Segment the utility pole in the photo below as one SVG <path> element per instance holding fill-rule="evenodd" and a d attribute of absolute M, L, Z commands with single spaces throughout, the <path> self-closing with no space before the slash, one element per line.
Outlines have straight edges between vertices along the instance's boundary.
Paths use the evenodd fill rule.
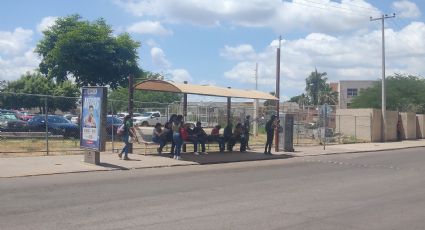
<path fill-rule="evenodd" d="M 253 120 L 254 118 L 253 127 L 254 136 L 258 136 L 258 107 L 259 107 L 258 103 L 258 99 L 254 99 L 254 113 Z M 258 63 L 256 63 L 255 74 L 255 90 L 258 90 Z"/>
<path fill-rule="evenodd" d="M 276 105 L 276 114 L 278 118 L 279 119 L 280 119 L 279 114 L 280 114 L 279 109 L 280 111 L 279 105 L 280 107 L 280 57 L 281 41 L 282 39 L 280 35 L 279 38 L 279 47 L 277 48 L 276 67 L 276 91 L 275 95 L 277 98 L 278 99 Z M 279 131 L 278 127 L 275 131 L 275 151 L 278 152 L 279 150 Z"/>
<path fill-rule="evenodd" d="M 385 14 L 378 18 L 374 18 L 370 17 L 370 21 L 374 21 L 381 20 L 382 32 L 382 91 L 381 107 L 382 113 L 382 134 L 381 139 L 382 137 L 382 142 L 386 142 L 387 125 L 386 116 L 386 102 L 385 81 L 385 19 L 394 18 L 395 18 L 395 13 L 392 14 L 394 15 L 389 16 Z"/>

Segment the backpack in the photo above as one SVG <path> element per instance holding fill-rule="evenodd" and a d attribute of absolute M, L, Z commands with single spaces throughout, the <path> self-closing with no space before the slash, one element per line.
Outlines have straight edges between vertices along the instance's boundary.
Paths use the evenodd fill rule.
<path fill-rule="evenodd" d="M 118 136 L 122 136 L 124 133 L 125 129 L 125 125 L 123 123 L 117 130 L 117 134 Z"/>

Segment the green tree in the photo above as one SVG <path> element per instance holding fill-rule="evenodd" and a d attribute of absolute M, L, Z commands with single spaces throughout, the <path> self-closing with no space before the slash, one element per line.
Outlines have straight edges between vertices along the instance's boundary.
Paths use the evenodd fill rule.
<path fill-rule="evenodd" d="M 273 100 L 265 100 L 263 105 L 267 107 L 268 106 L 273 107 L 271 106 L 275 106 L 277 105 L 277 101 Z M 276 95 L 275 92 L 270 92 L 271 95 L 274 96 Z"/>
<path fill-rule="evenodd" d="M 298 105 L 302 106 L 303 105 L 308 105 L 309 103 L 309 98 L 305 95 L 307 94 L 302 93 L 301 95 L 295 96 L 291 98 L 290 98 L 289 102 L 293 102 L 298 103 Z"/>
<path fill-rule="evenodd" d="M 58 96 L 56 97 L 48 97 L 49 110 L 53 112 L 57 109 L 64 111 L 67 111 L 76 107 L 77 98 L 79 95 L 79 90 L 77 86 L 69 81 L 65 81 L 56 85 L 53 80 L 47 78 L 39 73 L 27 73 L 17 80 L 8 82 L 3 91 L 4 93 L 1 99 L 2 101 L 3 107 L 12 109 L 25 108 L 29 109 L 34 108 L 38 108 L 41 113 L 44 113 L 45 101 L 45 95 Z"/>
<path fill-rule="evenodd" d="M 119 86 L 125 86 L 128 84 L 127 77 L 131 75 L 137 76 L 140 71 L 137 65 L 137 50 L 140 46 L 140 43 L 132 40 L 128 34 L 121 34 L 115 37 L 112 33 L 111 27 L 107 25 L 104 19 L 99 19 L 93 22 L 85 21 L 78 15 L 69 16 L 57 19 L 54 25 L 47 30 L 43 32 L 44 36 L 37 45 L 36 52 L 43 58 L 39 66 L 41 73 L 46 75 L 50 79 L 54 79 L 59 83 L 64 81 L 71 77 L 75 78 L 75 83 L 79 86 L 103 86 L 108 85 L 112 88 L 116 88 Z"/>
<path fill-rule="evenodd" d="M 425 80 L 417 76 L 397 74 L 390 76 L 386 79 L 386 101 L 387 109 L 404 112 L 410 112 L 425 113 Z M 381 81 L 377 81 L 372 87 L 360 91 L 358 96 L 352 99 L 351 108 L 381 108 L 381 88 L 382 84 Z"/>
<path fill-rule="evenodd" d="M 310 99 L 310 104 L 318 106 L 320 102 L 320 95 L 322 91 L 327 89 L 328 84 L 326 83 L 327 79 L 327 77 L 326 79 L 327 73 L 325 72 L 321 73 L 317 72 L 317 68 L 315 71 L 310 74 L 308 78 L 306 78 L 306 87 L 305 89 L 309 99 Z"/>

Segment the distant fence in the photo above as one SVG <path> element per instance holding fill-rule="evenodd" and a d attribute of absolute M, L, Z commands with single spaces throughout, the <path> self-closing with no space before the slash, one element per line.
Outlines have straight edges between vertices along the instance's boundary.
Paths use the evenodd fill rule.
<path fill-rule="evenodd" d="M 81 98 L 31 94 L 11 93 L 0 93 L 0 109 L 17 110 L 16 115 L 21 121 L 10 122 L 0 117 L 0 139 L 1 143 L 0 154 L 20 154 L 31 153 L 52 155 L 57 154 L 79 154 L 83 152 L 79 147 L 79 133 L 67 128 L 55 128 L 52 121 L 48 119 L 38 126 L 27 121 L 34 116 L 41 117 L 54 114 L 78 125 L 81 104 Z M 311 145 L 345 143 L 370 142 L 370 136 L 367 131 L 371 129 L 371 117 L 361 116 L 336 116 L 334 112 L 324 116 L 313 109 L 293 111 L 282 107 L 280 114 L 289 113 L 294 115 L 294 145 Z M 188 103 L 186 121 L 191 122 L 201 121 L 204 127 L 212 127 L 218 124 L 224 127 L 227 123 L 227 108 L 225 103 L 192 103 Z M 183 106 L 181 102 L 165 103 L 134 101 L 134 113 L 140 113 L 151 111 L 158 111 L 168 119 L 171 114 L 183 114 Z M 276 113 L 274 106 L 260 106 L 257 111 L 258 135 L 250 138 L 252 145 L 262 146 L 265 140 L 264 125 L 271 115 Z M 242 123 L 247 115 L 251 115 L 251 133 L 253 133 L 254 113 L 253 103 L 246 102 L 244 103 L 232 103 L 231 114 L 231 120 L 234 126 L 238 123 Z M 109 116 L 106 129 L 107 135 L 106 151 L 115 152 L 123 147 L 123 143 L 115 134 L 118 124 Z M 108 100 L 107 110 L 109 115 L 114 115 L 127 111 L 122 111 L 123 105 L 127 105 L 128 100 Z"/>

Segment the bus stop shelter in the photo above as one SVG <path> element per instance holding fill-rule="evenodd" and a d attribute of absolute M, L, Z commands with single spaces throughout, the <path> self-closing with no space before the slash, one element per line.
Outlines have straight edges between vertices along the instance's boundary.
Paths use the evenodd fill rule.
<path fill-rule="evenodd" d="M 278 101 L 278 98 L 270 94 L 264 92 L 253 90 L 247 90 L 221 87 L 205 85 L 196 85 L 184 83 L 177 83 L 161 80 L 145 80 L 134 85 L 134 89 L 151 91 L 168 92 L 179 93 L 183 94 L 183 116 L 186 117 L 187 115 L 187 95 L 189 94 L 209 96 L 226 97 L 227 99 L 227 122 L 230 123 L 231 119 L 231 98 L 257 99 L 262 100 L 271 100 Z"/>

